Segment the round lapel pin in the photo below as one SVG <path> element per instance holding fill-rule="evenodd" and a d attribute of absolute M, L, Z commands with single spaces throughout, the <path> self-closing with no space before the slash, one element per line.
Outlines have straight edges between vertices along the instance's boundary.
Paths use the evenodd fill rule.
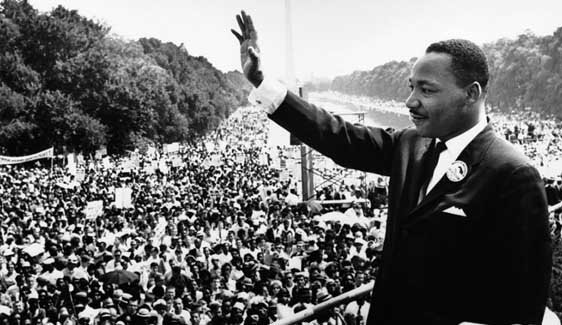
<path fill-rule="evenodd" d="M 468 171 L 468 167 L 466 163 L 462 161 L 456 160 L 458 161 L 453 162 L 447 171 L 446 175 L 449 180 L 453 182 L 458 182 L 464 179 L 467 175 Z"/>

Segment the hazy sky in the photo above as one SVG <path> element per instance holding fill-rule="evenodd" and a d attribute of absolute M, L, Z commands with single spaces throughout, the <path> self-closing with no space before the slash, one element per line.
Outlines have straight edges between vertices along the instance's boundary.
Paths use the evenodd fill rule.
<path fill-rule="evenodd" d="M 438 0 L 292 0 L 295 73 L 303 79 L 314 77 L 330 77 L 350 73 L 356 70 L 367 70 L 391 60 L 404 60 L 421 55 L 430 42 L 450 38 L 466 38 L 480 44 L 504 37 L 513 38 L 528 29 L 539 35 L 552 34 L 556 28 L 562 26 L 562 0 L 474 0 L 468 1 Z M 141 37 L 153 37 L 178 44 L 183 43 L 191 55 L 206 56 L 213 65 L 223 71 L 240 69 L 238 42 L 230 32 L 230 28 L 237 27 L 234 17 L 242 8 L 252 15 L 259 37 L 266 74 L 275 77 L 283 77 L 285 72 L 285 0 L 82 0 L 28 0 L 32 5 L 42 11 L 47 11 L 59 4 L 109 25 L 113 33 L 129 39 L 137 39 Z"/>

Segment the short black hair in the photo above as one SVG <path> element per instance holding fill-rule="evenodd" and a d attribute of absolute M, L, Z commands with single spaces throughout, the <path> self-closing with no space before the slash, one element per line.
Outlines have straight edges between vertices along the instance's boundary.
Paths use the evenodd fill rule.
<path fill-rule="evenodd" d="M 464 87 L 475 81 L 479 83 L 483 91 L 487 90 L 487 86 L 489 79 L 489 72 L 487 60 L 485 55 L 481 48 L 472 42 L 464 39 L 451 39 L 430 44 L 426 50 L 426 54 L 431 52 L 440 53 L 445 53 L 451 55 L 452 59 L 452 72 L 456 79 L 458 87 Z"/>

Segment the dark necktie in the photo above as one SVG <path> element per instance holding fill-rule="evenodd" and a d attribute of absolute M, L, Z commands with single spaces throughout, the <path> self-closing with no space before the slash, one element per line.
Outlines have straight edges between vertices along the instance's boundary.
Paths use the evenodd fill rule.
<path fill-rule="evenodd" d="M 420 187 L 420 191 L 418 201 L 418 205 L 422 201 L 426 194 L 428 186 L 432 178 L 434 170 L 439 160 L 440 155 L 443 151 L 447 149 L 446 144 L 442 141 L 433 140 L 434 142 L 428 153 L 428 157 L 424 166 L 422 181 L 422 186 Z"/>

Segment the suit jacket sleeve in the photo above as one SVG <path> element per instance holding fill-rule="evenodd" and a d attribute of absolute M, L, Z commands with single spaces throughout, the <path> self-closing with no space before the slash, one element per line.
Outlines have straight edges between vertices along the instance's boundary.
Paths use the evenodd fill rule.
<path fill-rule="evenodd" d="M 524 165 L 513 170 L 502 186 L 499 202 L 504 207 L 499 221 L 503 223 L 503 232 L 497 241 L 502 243 L 499 248 L 504 254 L 498 254 L 499 262 L 505 266 L 500 270 L 505 278 L 505 290 L 504 295 L 497 303 L 498 308 L 504 315 L 504 319 L 512 323 L 533 324 L 540 324 L 544 313 L 550 278 L 552 260 L 551 253 L 551 246 L 548 223 L 548 211 L 544 185 L 536 169 L 528 165 Z"/>
<path fill-rule="evenodd" d="M 399 132 L 392 134 L 380 128 L 368 127 L 344 121 L 341 117 L 332 115 L 323 109 L 308 103 L 289 91 L 280 107 L 269 117 L 302 141 L 332 159 L 337 163 L 345 167 L 389 176 L 392 163 L 392 159 Z"/>

